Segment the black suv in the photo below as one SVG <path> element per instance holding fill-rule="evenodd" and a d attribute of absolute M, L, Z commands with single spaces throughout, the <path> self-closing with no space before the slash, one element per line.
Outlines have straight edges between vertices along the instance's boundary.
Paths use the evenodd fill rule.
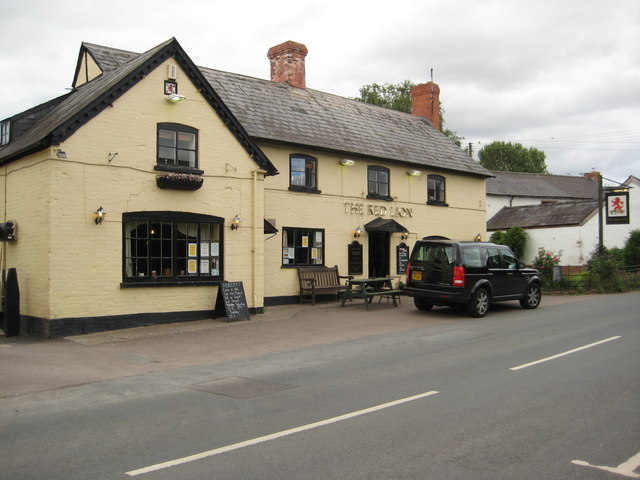
<path fill-rule="evenodd" d="M 416 243 L 411 253 L 409 265 L 407 269 L 406 294 L 414 298 L 415 306 L 421 310 L 429 310 L 435 305 L 452 306 L 460 304 L 466 305 L 467 312 L 474 317 L 483 317 L 487 312 L 491 302 L 518 300 L 523 308 L 534 309 L 541 303 L 541 285 L 537 269 L 527 268 L 521 263 L 507 246 L 481 242 L 459 242 L 447 240 L 435 240 L 423 239 Z"/>

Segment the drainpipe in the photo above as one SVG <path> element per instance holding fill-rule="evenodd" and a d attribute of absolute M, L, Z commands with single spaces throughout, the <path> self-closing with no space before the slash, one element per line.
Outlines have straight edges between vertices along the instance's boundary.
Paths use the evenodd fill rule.
<path fill-rule="evenodd" d="M 265 170 L 252 170 L 253 182 L 252 181 L 253 197 L 253 213 L 252 211 L 253 219 L 253 231 L 252 260 L 252 284 L 253 308 L 257 309 L 257 296 L 256 292 L 257 286 L 257 272 L 258 260 L 257 250 L 259 233 L 260 229 L 258 227 L 259 223 L 258 212 L 258 183 L 257 185 L 258 177 L 258 173 L 263 175 L 267 173 Z"/>

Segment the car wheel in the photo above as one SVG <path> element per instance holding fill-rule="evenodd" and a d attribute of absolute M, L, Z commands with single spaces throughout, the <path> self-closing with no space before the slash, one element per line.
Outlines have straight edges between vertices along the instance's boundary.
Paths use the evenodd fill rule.
<path fill-rule="evenodd" d="M 414 304 L 418 310 L 424 311 L 428 311 L 432 309 L 434 305 L 431 303 L 419 298 L 414 297 Z"/>
<path fill-rule="evenodd" d="M 529 309 L 533 309 L 537 308 L 540 303 L 541 299 L 541 290 L 539 284 L 532 284 L 527 287 L 526 292 L 524 298 L 520 299 L 520 304 L 522 308 Z"/>
<path fill-rule="evenodd" d="M 467 311 L 470 316 L 477 318 L 485 316 L 488 310 L 489 306 L 489 295 L 487 290 L 483 288 L 479 288 L 474 294 L 471 300 L 467 305 Z"/>

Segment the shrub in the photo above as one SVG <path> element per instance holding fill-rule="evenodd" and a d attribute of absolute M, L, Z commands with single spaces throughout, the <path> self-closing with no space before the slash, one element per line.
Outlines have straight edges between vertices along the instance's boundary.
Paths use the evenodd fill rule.
<path fill-rule="evenodd" d="M 521 259 L 524 255 L 525 248 L 528 236 L 524 229 L 518 226 L 514 226 L 508 230 L 505 236 L 505 244 L 508 245 L 516 256 Z"/>
<path fill-rule="evenodd" d="M 562 252 L 555 253 L 551 251 L 546 251 L 543 247 L 539 247 L 537 256 L 533 259 L 533 266 L 538 269 L 544 281 L 549 281 L 552 279 L 553 271 L 553 267 L 559 264 Z"/>
<path fill-rule="evenodd" d="M 624 279 L 622 274 L 623 258 L 623 251 L 618 248 L 608 249 L 605 246 L 601 251 L 595 250 L 591 255 L 587 263 L 587 269 L 593 275 L 594 285 L 601 293 L 613 292 L 622 292 L 626 290 Z"/>
<path fill-rule="evenodd" d="M 501 231 L 497 231 L 492 234 L 489 240 L 494 243 L 509 246 L 515 255 L 520 259 L 523 257 L 528 235 L 523 228 L 515 226 L 510 228 L 507 232 Z"/>
<path fill-rule="evenodd" d="M 630 267 L 633 266 L 637 267 L 640 266 L 640 230 L 637 229 L 630 232 L 630 234 L 625 243 L 623 256 L 624 256 L 624 264 Z"/>

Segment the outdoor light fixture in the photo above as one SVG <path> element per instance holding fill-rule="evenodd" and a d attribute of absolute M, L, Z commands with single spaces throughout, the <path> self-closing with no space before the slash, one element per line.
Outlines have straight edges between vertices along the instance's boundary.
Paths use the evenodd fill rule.
<path fill-rule="evenodd" d="M 420 176 L 422 172 L 420 170 L 412 169 L 410 170 L 408 170 L 407 173 L 410 176 Z"/>
<path fill-rule="evenodd" d="M 406 232 L 402 232 L 401 238 L 403 239 L 401 240 L 407 240 L 409 235 L 409 232 L 405 231 Z"/>
<path fill-rule="evenodd" d="M 339 161 L 340 165 L 349 167 L 354 165 L 355 163 L 355 161 L 350 159 L 343 159 Z"/>
<path fill-rule="evenodd" d="M 479 233 L 474 237 L 474 241 L 479 242 L 482 240 L 481 234 Z"/>
<path fill-rule="evenodd" d="M 166 101 L 170 103 L 178 103 L 183 101 L 187 99 L 185 98 L 187 97 L 175 93 L 171 94 L 166 97 Z"/>
<path fill-rule="evenodd" d="M 231 224 L 231 229 L 233 230 L 237 230 L 241 221 L 241 219 L 238 214 L 232 219 Z"/>
<path fill-rule="evenodd" d="M 358 226 L 354 231 L 354 238 L 359 238 L 361 236 L 362 230 L 360 226 Z"/>
<path fill-rule="evenodd" d="M 94 222 L 98 225 L 102 225 L 106 213 L 101 205 L 95 213 L 96 217 Z"/>

